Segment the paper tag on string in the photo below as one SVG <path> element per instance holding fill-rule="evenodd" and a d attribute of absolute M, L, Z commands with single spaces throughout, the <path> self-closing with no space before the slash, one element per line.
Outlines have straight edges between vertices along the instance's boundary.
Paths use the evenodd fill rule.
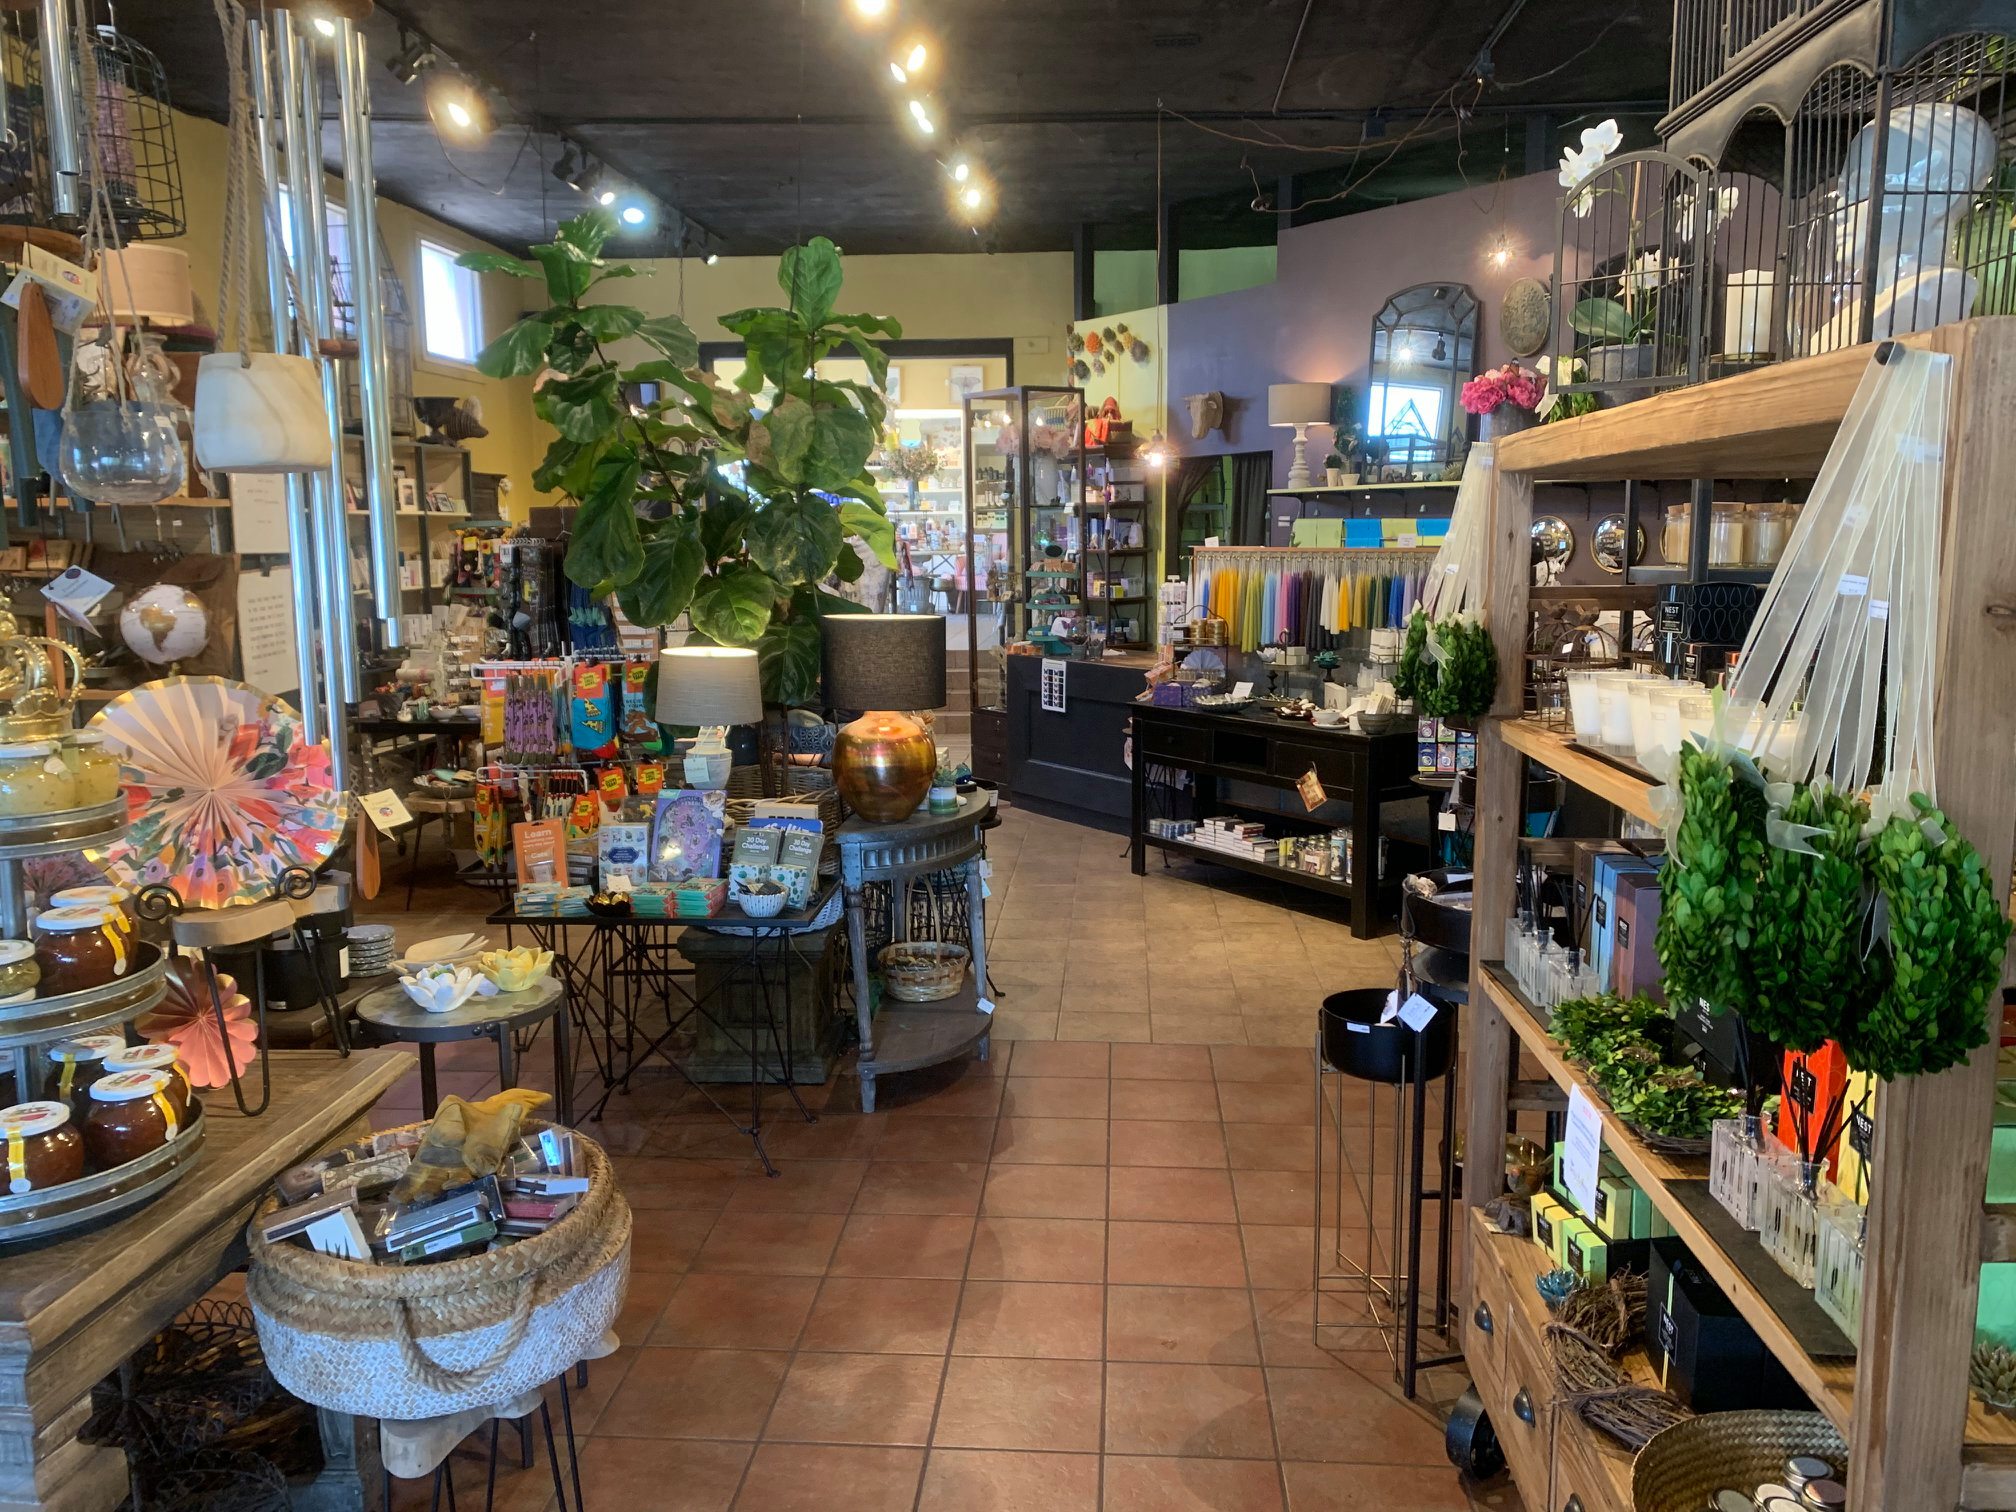
<path fill-rule="evenodd" d="M 378 830 L 387 834 L 412 822 L 412 816 L 395 792 L 389 788 L 360 796 L 366 813 Z"/>
<path fill-rule="evenodd" d="M 1399 995 L 1397 989 L 1389 991 L 1386 995 L 1379 1023 L 1383 1025 L 1392 1022 L 1398 1015 L 1400 1010 Z"/>
<path fill-rule="evenodd" d="M 95 630 L 88 617 L 114 588 L 114 584 L 79 567 L 70 567 L 43 587 L 41 591 L 47 602 L 64 618 L 87 630 Z"/>
<path fill-rule="evenodd" d="M 982 997 L 977 999 L 975 1007 L 978 1011 L 985 1014 L 992 1015 L 995 1010 L 995 1004 L 988 998 Z"/>
<path fill-rule="evenodd" d="M 1398 1018 L 1406 1027 L 1417 1032 L 1424 1030 L 1436 1017 L 1438 1010 L 1437 1006 L 1418 993 L 1411 995 L 1399 1009 Z"/>

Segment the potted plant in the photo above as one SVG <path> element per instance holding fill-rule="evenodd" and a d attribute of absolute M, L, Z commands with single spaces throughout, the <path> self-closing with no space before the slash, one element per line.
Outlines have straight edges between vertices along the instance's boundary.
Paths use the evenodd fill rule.
<path fill-rule="evenodd" d="M 1484 437 L 1490 439 L 1530 427 L 1536 423 L 1536 412 L 1544 392 L 1544 382 L 1539 373 L 1515 363 L 1508 364 L 1475 376 L 1463 385 L 1459 400 L 1467 412 L 1485 418 Z"/>
<path fill-rule="evenodd" d="M 1355 475 L 1347 475 L 1346 459 L 1340 450 L 1333 449 L 1325 458 L 1325 477 L 1326 485 L 1332 487 L 1344 486 L 1356 481 Z"/>
<path fill-rule="evenodd" d="M 532 247 L 535 264 L 495 252 L 465 254 L 460 265 L 544 282 L 549 305 L 520 319 L 481 352 L 477 368 L 494 378 L 537 377 L 535 411 L 558 431 L 532 481 L 577 505 L 565 565 L 567 578 L 601 597 L 612 593 L 633 623 L 654 628 L 687 614 L 700 642 L 758 649 L 766 701 L 809 705 L 819 696 L 822 614 L 863 611 L 822 586 L 831 578 L 851 583 L 865 572 L 864 552 L 895 568 L 895 532 L 867 462 L 884 424 L 887 357 L 874 338 L 901 336 L 893 319 L 835 312 L 842 279 L 840 251 L 823 237 L 784 252 L 776 277 L 788 303 L 731 312 L 720 322 L 746 343 L 746 365 L 732 387 L 699 366 L 698 339 L 682 320 L 588 298 L 592 290 L 643 271 L 600 258 L 616 222 L 599 208 L 560 224 L 553 241 Z M 845 346 L 866 364 L 870 383 L 819 376 L 820 361 Z"/>
<path fill-rule="evenodd" d="M 902 480 L 907 486 L 909 508 L 918 509 L 920 487 L 929 482 L 945 466 L 941 452 L 928 444 L 906 445 L 894 440 L 879 453 L 879 464 L 884 471 Z"/>

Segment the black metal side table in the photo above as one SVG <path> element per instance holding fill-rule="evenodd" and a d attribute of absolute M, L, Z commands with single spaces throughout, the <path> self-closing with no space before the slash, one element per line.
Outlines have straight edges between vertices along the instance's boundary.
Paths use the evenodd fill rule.
<path fill-rule="evenodd" d="M 415 1043 L 419 1049 L 423 1116 L 432 1118 L 439 1104 L 435 1052 L 437 1044 L 488 1037 L 497 1045 L 501 1087 L 515 1087 L 517 1055 L 513 1031 L 541 1024 L 557 1016 L 564 1000 L 561 982 L 551 973 L 526 991 L 473 998 L 452 1010 L 435 1013 L 422 1008 L 396 986 L 368 993 L 357 1005 L 357 1016 L 382 1041 Z M 573 1125 L 572 1075 L 566 1022 L 553 1024 L 557 1118 L 564 1125 Z"/>

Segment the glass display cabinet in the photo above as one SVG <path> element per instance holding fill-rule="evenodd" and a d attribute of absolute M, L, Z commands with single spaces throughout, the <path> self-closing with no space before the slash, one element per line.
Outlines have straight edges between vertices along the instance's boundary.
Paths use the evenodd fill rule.
<path fill-rule="evenodd" d="M 1062 655 L 1088 631 L 1083 599 L 1086 516 L 1083 394 L 1077 388 L 1020 386 L 967 395 L 964 418 L 967 558 L 972 581 L 963 618 L 969 672 L 974 770 L 979 777 L 1003 777 L 1006 763 L 1006 658 L 1008 645 L 1025 641 Z"/>
<path fill-rule="evenodd" d="M 1140 458 L 1138 441 L 1130 441 L 1124 448 L 1106 447 L 1088 450 L 1084 513 L 1085 526 L 1081 590 L 1088 629 L 1102 631 L 1107 648 L 1115 650 L 1143 650 L 1152 644 L 1153 588 L 1147 532 L 1151 482 L 1148 464 Z"/>

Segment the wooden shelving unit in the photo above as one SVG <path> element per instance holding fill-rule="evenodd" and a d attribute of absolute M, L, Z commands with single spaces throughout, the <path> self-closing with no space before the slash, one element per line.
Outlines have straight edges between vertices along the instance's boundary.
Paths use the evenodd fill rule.
<path fill-rule="evenodd" d="M 1849 1439 L 1850 1512 L 2016 1509 L 2016 1425 L 1973 1406 L 1966 1389 L 1982 1255 L 1998 1253 L 1983 1201 L 1994 1104 L 1995 1052 L 1991 1045 L 1951 1072 L 1887 1083 L 1877 1104 L 1860 1348 L 1854 1360 L 1809 1357 L 1718 1240 L 1674 1198 L 1674 1185 L 1699 1173 L 1649 1151 L 1615 1120 L 1606 1120 L 1605 1147 L 1628 1169 L 1796 1380 Z M 1521 719 L 1523 659 L 1503 652 L 1524 643 L 1530 604 L 1529 548 L 1533 481 L 1812 476 L 1817 471 L 1874 353 L 1869 345 L 1771 367 L 1513 435 L 1497 445 L 1484 599 L 1501 666 L 1493 717 L 1480 723 L 1473 938 L 1501 940 L 1509 916 L 1527 759 L 1628 813 L 1649 820 L 1651 787 L 1640 775 L 1573 747 L 1564 736 Z M 2005 897 L 2016 839 L 2016 787 L 2008 773 L 2016 738 L 2016 534 L 2005 507 L 2016 488 L 2016 317 L 1974 319 L 1905 338 L 1906 344 L 1949 354 L 1954 365 L 1943 523 L 1935 733 L 1941 805 L 1976 846 Z M 1514 1117 L 1512 1086 L 1522 1067 L 1568 1091 L 1582 1082 L 1507 980 L 1473 956 L 1466 1084 L 1468 1149 L 1493 1151 Z M 1537 1480 L 1529 1457 L 1519 1483 L 1529 1512 L 1553 1512 L 1562 1502 L 1562 1467 L 1589 1463 L 1572 1439 L 1556 1446 Z M 1473 1216 L 1470 1285 L 1489 1288 L 1511 1253 Z M 1573 1488 L 1586 1512 L 1627 1512 L 1629 1483 L 1596 1474 Z M 1495 1423 L 1509 1420 L 1513 1406 L 1488 1366 L 1478 1379 Z M 1471 1361 L 1496 1357 L 1506 1345 L 1475 1334 Z M 1492 1182 L 1469 1183 L 1465 1198 L 1478 1207 L 1495 1195 Z"/>

